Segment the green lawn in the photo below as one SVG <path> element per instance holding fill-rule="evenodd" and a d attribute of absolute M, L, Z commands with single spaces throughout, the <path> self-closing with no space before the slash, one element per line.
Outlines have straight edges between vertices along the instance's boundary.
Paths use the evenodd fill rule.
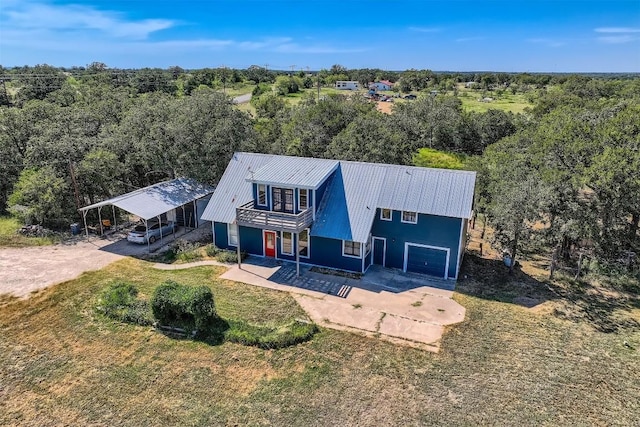
<path fill-rule="evenodd" d="M 500 94 L 495 91 L 487 92 L 484 96 L 494 99 L 489 102 L 483 102 L 483 92 L 481 91 L 465 89 L 459 89 L 459 98 L 462 102 L 463 109 L 467 111 L 481 112 L 485 112 L 491 109 L 503 110 L 505 112 L 520 113 L 524 112 L 525 108 L 534 106 L 528 102 L 524 94 L 520 93 L 513 94 L 507 90 Z"/>
<path fill-rule="evenodd" d="M 18 219 L 11 217 L 6 217 L 0 216 L 0 247 L 5 246 L 16 247 L 49 245 L 54 243 L 55 239 L 51 237 L 28 237 L 18 234 L 17 231 L 23 224 Z"/>
<path fill-rule="evenodd" d="M 307 343 L 272 351 L 228 343 L 216 346 L 168 338 L 147 328 L 115 323 L 96 316 L 91 307 L 98 292 L 117 278 L 134 282 L 146 297 L 158 283 L 170 279 L 189 285 L 207 284 L 212 287 L 220 315 L 259 323 L 281 324 L 305 314 L 288 294 L 217 279 L 222 269 L 211 267 L 159 272 L 140 260 L 124 260 L 38 294 L 27 300 L 0 298 L 0 425 L 235 425 L 349 426 L 357 425 L 634 425 L 640 412 L 640 389 L 636 378 L 640 368 L 640 310 L 637 303 L 609 292 L 608 305 L 589 305 L 590 287 L 562 287 L 560 283 L 544 284 L 520 272 L 511 279 L 491 262 L 468 256 L 464 273 L 484 280 L 468 279 L 459 284 L 455 299 L 467 309 L 465 322 L 447 330 L 440 353 L 434 354 L 344 332 L 324 330 Z M 517 302 L 523 298 L 540 303 L 531 309 Z"/>

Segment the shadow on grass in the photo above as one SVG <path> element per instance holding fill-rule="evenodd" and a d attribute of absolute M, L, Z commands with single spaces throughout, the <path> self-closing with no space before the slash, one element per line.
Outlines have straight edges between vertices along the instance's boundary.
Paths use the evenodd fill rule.
<path fill-rule="evenodd" d="M 517 264 L 512 276 L 502 261 L 482 258 L 474 254 L 468 254 L 464 260 L 462 272 L 455 290 L 460 293 L 484 299 L 514 304 L 531 308 L 548 301 L 556 302 L 552 314 L 556 317 L 578 323 L 586 323 L 601 333 L 615 333 L 622 330 L 640 328 L 640 322 L 631 316 L 631 311 L 640 307 L 640 297 L 636 294 L 615 289 L 602 284 L 595 284 L 586 280 L 575 280 L 560 273 L 553 282 L 548 280 L 541 281 L 527 274 Z"/>

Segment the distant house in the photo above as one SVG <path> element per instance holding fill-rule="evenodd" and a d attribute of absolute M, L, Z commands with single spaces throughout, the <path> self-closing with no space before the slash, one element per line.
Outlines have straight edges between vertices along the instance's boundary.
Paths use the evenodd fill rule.
<path fill-rule="evenodd" d="M 421 273 L 445 279 L 457 279 L 466 241 L 467 222 L 471 215 L 476 172 L 446 170 L 393 165 L 246 153 L 235 153 L 201 218 L 212 221 L 214 240 L 217 247 L 241 250 L 255 255 L 363 273 L 373 264 L 404 271 Z"/>
<path fill-rule="evenodd" d="M 392 89 L 393 85 L 393 83 L 387 80 L 380 80 L 382 81 L 374 82 L 369 84 L 369 88 L 371 89 L 371 88 L 376 90 L 387 91 Z"/>
<path fill-rule="evenodd" d="M 335 88 L 341 90 L 356 90 L 360 89 L 360 85 L 359 82 L 355 81 L 336 81 Z"/>

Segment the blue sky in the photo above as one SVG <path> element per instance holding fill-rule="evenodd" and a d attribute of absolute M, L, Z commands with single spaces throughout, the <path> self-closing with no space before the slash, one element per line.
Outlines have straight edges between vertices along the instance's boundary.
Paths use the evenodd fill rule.
<path fill-rule="evenodd" d="M 82 66 L 98 60 L 112 67 L 132 68 L 180 66 L 184 68 L 218 67 L 222 65 L 237 68 L 269 64 L 269 69 L 318 69 L 340 64 L 348 68 L 417 69 L 464 71 L 553 72 L 640 72 L 640 0 L 471 1 L 397 0 L 323 0 L 152 0 L 103 1 L 93 0 L 0 0 L 0 64 L 4 66 L 31 65 L 46 63 L 57 66 Z"/>

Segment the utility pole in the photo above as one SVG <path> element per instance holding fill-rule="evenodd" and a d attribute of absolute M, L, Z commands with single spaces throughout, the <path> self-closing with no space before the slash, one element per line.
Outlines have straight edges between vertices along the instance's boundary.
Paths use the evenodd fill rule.
<path fill-rule="evenodd" d="M 295 67 L 297 66 L 295 65 L 290 65 L 291 71 L 291 75 L 293 75 Z"/>
<path fill-rule="evenodd" d="M 320 100 L 320 92 L 321 88 L 320 83 L 320 74 L 318 71 L 317 76 L 317 85 L 318 99 L 318 103 Z"/>

